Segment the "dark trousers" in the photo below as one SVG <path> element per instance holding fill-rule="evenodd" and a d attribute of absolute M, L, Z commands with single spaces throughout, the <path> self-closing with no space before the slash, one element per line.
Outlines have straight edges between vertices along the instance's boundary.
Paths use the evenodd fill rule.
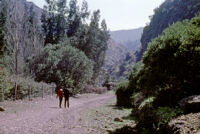
<path fill-rule="evenodd" d="M 65 109 L 66 107 L 66 102 L 67 104 L 68 109 L 69 107 L 69 98 L 65 97 Z"/>
<path fill-rule="evenodd" d="M 59 97 L 59 107 L 61 108 L 63 97 Z"/>

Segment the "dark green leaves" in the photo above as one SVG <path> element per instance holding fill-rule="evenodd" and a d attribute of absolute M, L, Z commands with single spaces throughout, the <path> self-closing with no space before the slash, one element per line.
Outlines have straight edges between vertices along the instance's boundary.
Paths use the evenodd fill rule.
<path fill-rule="evenodd" d="M 36 78 L 39 81 L 44 81 L 49 83 L 53 82 L 57 84 L 57 85 L 61 85 L 65 87 L 70 87 L 75 89 L 74 93 L 80 91 L 83 85 L 90 81 L 91 77 L 93 73 L 93 65 L 91 61 L 86 57 L 84 53 L 73 47 L 69 45 L 63 44 L 57 44 L 55 45 L 50 45 L 46 46 L 41 55 L 36 57 L 31 65 L 32 70 L 35 72 Z"/>

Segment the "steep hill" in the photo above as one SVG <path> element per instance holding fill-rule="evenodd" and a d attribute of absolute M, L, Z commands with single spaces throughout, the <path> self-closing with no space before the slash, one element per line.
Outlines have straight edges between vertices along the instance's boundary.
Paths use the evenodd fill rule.
<path fill-rule="evenodd" d="M 124 46 L 118 43 L 112 39 L 110 39 L 108 43 L 108 48 L 106 52 L 105 62 L 105 66 L 107 70 L 108 69 L 110 68 L 121 60 L 125 58 L 125 56 L 128 51 Z"/>
<path fill-rule="evenodd" d="M 32 2 L 27 2 L 26 0 L 26 3 L 29 9 L 32 7 L 33 7 L 33 11 L 34 11 L 38 18 L 38 22 L 42 23 L 41 22 L 40 20 L 42 13 L 42 9 L 36 5 Z"/>
<path fill-rule="evenodd" d="M 135 64 L 135 57 L 134 52 L 129 52 L 127 53 L 126 53 L 124 58 L 120 60 L 112 66 L 110 66 L 110 69 L 109 67 L 107 71 L 110 75 L 110 76 L 116 80 L 121 80 L 128 79 L 129 73 L 129 71 L 130 73 L 132 69 Z"/>
<path fill-rule="evenodd" d="M 144 52 L 146 51 L 149 42 L 163 32 L 163 30 L 169 26 L 170 25 L 178 21 L 181 21 L 185 19 L 190 19 L 196 15 L 194 14 L 199 14 L 200 12 L 200 0 L 167 0 L 162 4 L 161 4 L 159 8 L 155 9 L 154 14 L 151 19 L 151 21 L 149 25 L 144 28 L 143 34 L 141 39 L 141 43 L 142 45 L 141 50 L 140 50 L 136 52 L 137 60 L 138 61 L 140 61 Z"/>
<path fill-rule="evenodd" d="M 111 34 L 111 38 L 117 42 L 121 44 L 126 48 L 131 51 L 135 51 L 139 49 L 141 44 L 140 41 L 143 30 L 143 28 L 139 28 L 137 29 L 125 30 L 113 31 L 109 34 Z"/>
<path fill-rule="evenodd" d="M 111 38 L 109 41 L 108 45 L 108 49 L 106 53 L 105 67 L 107 71 L 110 75 L 113 78 L 117 80 L 122 79 L 126 79 L 128 76 L 128 72 L 130 72 L 132 68 L 132 67 L 135 63 L 135 54 L 134 54 L 141 46 L 141 45 L 140 41 L 143 29 L 144 28 L 137 28 L 139 29 L 125 30 L 114 31 L 110 32 Z"/>

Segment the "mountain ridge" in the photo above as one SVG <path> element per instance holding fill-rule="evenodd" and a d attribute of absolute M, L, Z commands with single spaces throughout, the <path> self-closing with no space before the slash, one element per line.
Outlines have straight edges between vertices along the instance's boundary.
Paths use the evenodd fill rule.
<path fill-rule="evenodd" d="M 123 79 L 128 77 L 128 73 L 132 68 L 132 67 L 135 63 L 135 56 L 134 54 L 141 46 L 140 40 L 142 35 L 143 29 L 142 27 L 139 28 L 126 30 L 122 30 L 112 31 L 110 32 L 111 36 L 111 37 L 108 43 L 108 48 L 106 52 L 105 67 L 107 71 L 111 76 L 112 78 L 117 79 Z"/>
<path fill-rule="evenodd" d="M 130 63 L 126 60 L 127 55 L 128 55 L 131 53 L 133 53 L 139 49 L 141 45 L 140 40 L 142 35 L 143 29 L 141 26 L 140 28 L 132 29 L 125 29 L 112 31 L 110 32 L 111 36 L 110 40 L 108 42 L 108 48 L 106 52 L 105 61 L 105 66 L 104 64 L 105 69 L 109 72 L 112 72 L 111 75 L 114 75 L 115 78 L 119 76 L 121 75 L 119 74 L 123 74 L 125 73 L 122 73 L 127 71 L 126 67 L 122 67 L 123 65 L 126 66 Z M 38 18 L 38 22 L 40 23 L 41 26 L 41 22 L 40 18 L 42 14 L 42 9 L 35 4 L 34 2 L 30 2 L 25 0 L 20 0 L 25 2 L 27 2 L 26 3 L 29 9 L 30 8 L 33 6 L 34 13 L 35 11 L 36 13 Z M 130 65 L 133 65 L 135 60 L 134 56 L 131 56 L 132 59 L 128 60 L 131 61 Z M 122 70 L 118 68 L 126 68 Z M 116 72 L 115 74 L 115 70 L 117 70 Z M 129 69 L 127 70 L 130 70 L 130 66 Z"/>
<path fill-rule="evenodd" d="M 130 51 L 136 51 L 140 48 L 141 44 L 140 41 L 143 31 L 143 27 L 139 27 L 141 28 L 131 29 L 121 30 L 111 31 L 110 34 L 112 39 L 113 39 L 120 44 L 121 44 Z"/>

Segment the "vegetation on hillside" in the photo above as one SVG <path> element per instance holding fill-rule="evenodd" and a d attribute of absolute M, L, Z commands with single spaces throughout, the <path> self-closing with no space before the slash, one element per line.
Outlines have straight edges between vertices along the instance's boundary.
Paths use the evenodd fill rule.
<path fill-rule="evenodd" d="M 116 42 L 120 44 L 124 47 L 130 52 L 133 51 L 133 52 L 137 51 L 140 47 L 141 45 L 140 40 L 142 35 L 143 29 L 144 28 L 136 28 L 138 29 L 124 30 L 114 31 L 110 32 L 110 35 L 112 39 L 116 41 Z"/>
<path fill-rule="evenodd" d="M 77 93 L 81 91 L 85 84 L 98 84 L 99 80 L 99 75 L 102 74 L 102 68 L 104 64 L 105 54 L 107 47 L 107 42 L 109 38 L 109 34 L 105 20 L 100 23 L 100 10 L 94 11 L 92 15 L 89 14 L 87 1 L 83 1 L 81 7 L 79 7 L 77 0 L 71 0 L 68 2 L 65 0 L 46 0 L 46 3 L 41 14 L 36 11 L 33 4 L 32 5 L 23 0 L 0 0 L 0 61 L 1 75 L 3 75 L 1 82 L 4 81 L 4 77 L 11 81 L 13 83 L 12 88 L 7 89 L 9 93 L 13 92 L 16 100 L 20 98 L 16 96 L 18 95 L 20 90 L 24 92 L 29 91 L 28 87 L 22 90 L 21 86 L 17 79 L 24 79 L 24 83 L 26 83 L 26 78 L 31 78 L 30 80 L 34 79 L 39 82 L 54 83 L 58 86 L 62 85 L 63 86 L 73 88 L 74 93 Z M 7 91 L 5 92 L 1 91 L 0 99 L 3 98 Z M 41 83 L 34 82 L 36 85 Z M 41 20 L 37 19 L 41 16 Z M 11 80 L 15 79 L 15 81 Z"/>
<path fill-rule="evenodd" d="M 134 66 L 136 61 L 135 52 L 139 49 L 141 45 L 140 40 L 142 35 L 143 29 L 144 28 L 140 28 L 131 30 L 126 30 L 114 31 L 110 32 L 111 39 L 108 44 L 108 49 L 106 53 L 106 61 L 105 68 L 112 78 L 117 81 L 117 80 L 121 80 L 128 79 L 129 72 L 132 70 L 133 64 Z"/>
<path fill-rule="evenodd" d="M 113 67 L 114 66 L 116 65 L 114 64 L 119 64 L 119 62 L 120 60 L 125 58 L 125 54 L 129 51 L 127 49 L 120 44 L 115 41 L 116 40 L 110 39 L 108 43 L 108 48 L 106 52 L 105 65 L 105 69 L 107 69 L 107 70 Z"/>
<path fill-rule="evenodd" d="M 107 43 L 109 38 L 109 34 L 105 20 L 100 23 L 100 10 L 94 11 L 91 18 L 88 9 L 87 1 L 83 1 L 81 9 L 78 5 L 77 0 L 70 0 L 68 7 L 66 4 L 66 0 L 57 1 L 53 0 L 49 0 L 51 1 L 47 1 L 47 6 L 44 7 L 43 12 L 41 19 L 42 23 L 42 30 L 44 34 L 45 45 L 52 44 L 56 44 L 61 41 L 65 42 L 65 38 L 69 38 L 70 43 L 73 47 L 77 48 L 85 53 L 88 58 L 93 61 L 93 74 L 91 84 L 98 84 L 98 77 L 101 71 L 104 64 L 105 54 L 107 47 Z M 87 21 L 90 16 L 90 22 L 88 25 Z"/>
<path fill-rule="evenodd" d="M 150 17 L 151 21 L 150 24 L 145 27 L 143 33 L 141 40 L 142 46 L 140 51 L 136 52 L 137 60 L 138 61 L 140 61 L 141 60 L 144 53 L 147 50 L 148 44 L 149 43 L 155 38 L 162 33 L 164 29 L 177 22 L 177 21 L 181 21 L 185 19 L 190 19 L 199 13 L 200 13 L 200 1 L 198 0 L 166 0 L 160 7 L 154 10 L 154 15 Z"/>
<path fill-rule="evenodd" d="M 127 52 L 124 56 L 124 58 L 120 60 L 113 65 L 108 68 L 107 71 L 113 79 L 118 80 L 127 80 L 130 72 L 135 64 L 135 56 L 133 52 Z"/>
<path fill-rule="evenodd" d="M 172 118 L 182 114 L 184 109 L 179 108 L 178 102 L 182 99 L 189 96 L 194 95 L 200 94 L 200 82 L 199 84 L 200 76 L 200 61 L 200 44 L 199 40 L 200 34 L 200 16 L 196 16 L 191 20 L 186 20 L 177 23 L 171 26 L 167 29 L 159 36 L 150 43 L 146 53 L 145 53 L 141 63 L 134 67 L 133 71 L 129 78 L 129 82 L 127 86 L 123 86 L 123 91 L 127 91 L 131 90 L 132 96 L 131 102 L 133 109 L 133 115 L 137 117 L 138 121 L 137 127 L 139 132 L 146 131 L 148 130 L 150 133 L 158 131 L 164 133 L 168 132 L 165 128 L 166 123 Z M 129 97 L 130 99 L 130 94 L 124 94 L 124 98 Z M 120 87 L 118 90 L 122 90 Z M 163 114 L 167 112 L 169 114 Z"/>

